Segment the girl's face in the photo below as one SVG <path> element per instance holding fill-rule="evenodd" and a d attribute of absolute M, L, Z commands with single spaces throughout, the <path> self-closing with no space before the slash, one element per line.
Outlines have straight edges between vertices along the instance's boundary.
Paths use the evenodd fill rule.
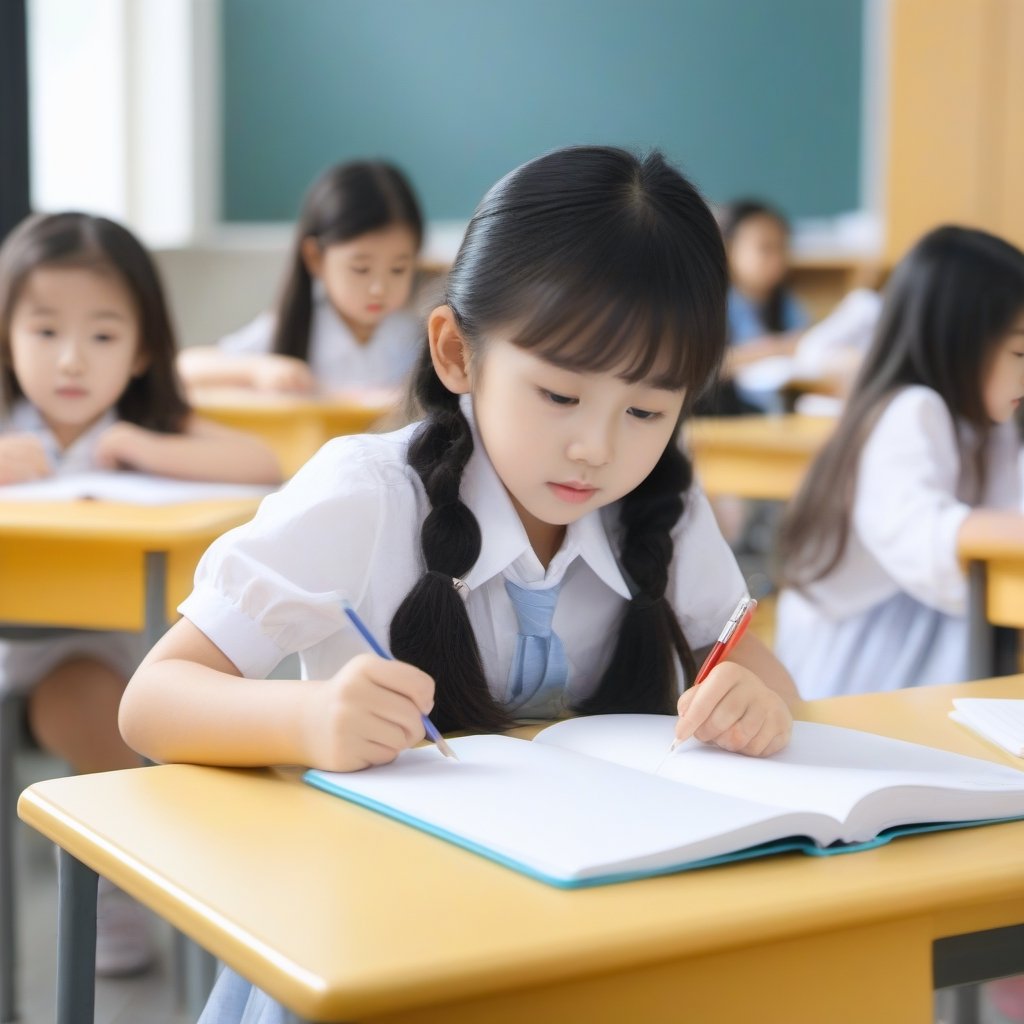
<path fill-rule="evenodd" d="M 534 549 L 542 559 L 558 550 L 567 524 L 630 493 L 649 474 L 672 439 L 685 395 L 644 383 L 630 383 L 610 372 L 587 373 L 564 369 L 499 337 L 487 342 L 477 366 L 470 365 L 475 418 L 485 448 L 522 521 Z"/>
<path fill-rule="evenodd" d="M 766 214 L 755 214 L 743 220 L 736 229 L 728 245 L 728 255 L 730 274 L 733 284 L 740 290 L 758 299 L 767 297 L 784 279 L 788 265 L 788 232 L 776 218 Z"/>
<path fill-rule="evenodd" d="M 322 249 L 314 239 L 306 239 L 303 246 L 304 257 L 310 273 L 322 281 L 328 298 L 334 308 L 353 330 L 359 340 L 367 340 L 381 320 L 408 302 L 412 284 L 417 252 L 416 237 L 406 225 L 393 225 L 381 230 L 368 233 L 346 242 L 332 243 Z"/>
<path fill-rule="evenodd" d="M 36 408 L 63 448 L 72 443 L 117 403 L 132 377 L 143 372 L 147 361 L 140 347 L 139 327 L 131 293 L 114 273 L 91 269 L 43 266 L 31 272 L 22 287 L 12 311 L 10 330 L 10 365 L 23 393 Z"/>
<path fill-rule="evenodd" d="M 1022 313 L 1004 339 L 998 344 L 983 376 L 982 393 L 986 411 L 993 422 L 1002 423 L 1011 419 L 1024 397 L 1024 313 Z"/>

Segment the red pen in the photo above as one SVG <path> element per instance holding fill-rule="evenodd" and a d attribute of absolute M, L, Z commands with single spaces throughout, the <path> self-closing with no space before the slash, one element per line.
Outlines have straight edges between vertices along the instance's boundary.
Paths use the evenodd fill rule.
<path fill-rule="evenodd" d="M 728 656 L 745 633 L 758 604 L 754 598 L 744 598 L 739 603 L 727 622 L 705 660 L 693 682 L 694 687 L 702 683 L 715 667 Z M 669 754 L 676 749 L 681 741 L 675 739 L 670 748 Z"/>

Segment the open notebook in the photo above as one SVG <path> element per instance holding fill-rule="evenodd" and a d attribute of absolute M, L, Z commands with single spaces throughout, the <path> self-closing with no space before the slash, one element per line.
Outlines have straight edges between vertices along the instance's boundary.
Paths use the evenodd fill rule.
<path fill-rule="evenodd" d="M 1024 758 L 1024 699 L 970 698 L 955 698 L 953 702 L 955 710 L 949 713 L 950 718 L 966 726 L 1016 757 Z"/>
<path fill-rule="evenodd" d="M 472 736 L 449 740 L 461 762 L 445 759 L 433 746 L 404 751 L 394 763 L 355 773 L 305 772 L 304 779 L 312 785 L 415 826 L 555 886 L 573 888 L 660 874 L 787 850 L 827 855 L 880 845 L 897 834 L 1024 816 L 1024 773 L 994 763 L 834 726 L 795 722 L 791 744 L 781 753 L 762 760 L 734 754 L 690 740 L 665 761 L 676 721 L 674 716 L 611 715 L 567 720 L 543 730 L 533 742 L 504 736 Z"/>
<path fill-rule="evenodd" d="M 49 477 L 44 479 L 0 487 L 0 501 L 59 501 L 79 499 L 90 499 L 146 505 L 166 505 L 197 501 L 264 496 L 274 488 L 266 486 L 183 480 L 128 471 L 91 471 Z"/>

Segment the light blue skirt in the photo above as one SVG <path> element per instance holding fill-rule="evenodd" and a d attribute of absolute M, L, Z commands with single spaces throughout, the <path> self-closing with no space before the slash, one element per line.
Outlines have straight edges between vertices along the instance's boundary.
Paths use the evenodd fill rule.
<path fill-rule="evenodd" d="M 227 967 L 223 967 L 197 1024 L 293 1024 L 295 1019 L 286 1008 Z"/>

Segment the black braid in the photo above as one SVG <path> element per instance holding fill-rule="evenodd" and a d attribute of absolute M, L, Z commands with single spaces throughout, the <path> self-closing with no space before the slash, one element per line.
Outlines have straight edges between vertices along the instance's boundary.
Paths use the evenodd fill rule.
<path fill-rule="evenodd" d="M 671 531 L 684 511 L 684 494 L 694 477 L 688 460 L 673 441 L 647 478 L 622 500 L 620 521 L 624 529 L 620 558 L 625 573 L 637 589 L 626 610 L 610 662 L 594 694 L 580 703 L 576 710 L 582 714 L 633 713 L 672 713 L 675 709 L 677 691 L 675 661 L 677 657 L 688 679 L 692 680 L 696 672 L 695 659 L 665 594 L 673 552 Z"/>
<path fill-rule="evenodd" d="M 431 719 L 441 731 L 464 729 L 475 731 L 500 731 L 511 726 L 511 720 L 492 697 L 487 686 L 478 649 L 464 601 L 452 585 L 452 578 L 463 578 L 474 565 L 481 551 L 481 532 L 474 515 L 459 498 L 460 479 L 475 446 L 469 424 L 459 407 L 458 397 L 442 386 L 433 369 L 428 352 L 424 352 L 416 371 L 415 392 L 427 415 L 409 445 L 408 461 L 422 481 L 432 508 L 421 527 L 421 544 L 426 571 L 404 599 L 393 617 L 390 629 L 390 646 L 395 656 L 424 670 L 435 679 L 436 689 Z"/>

